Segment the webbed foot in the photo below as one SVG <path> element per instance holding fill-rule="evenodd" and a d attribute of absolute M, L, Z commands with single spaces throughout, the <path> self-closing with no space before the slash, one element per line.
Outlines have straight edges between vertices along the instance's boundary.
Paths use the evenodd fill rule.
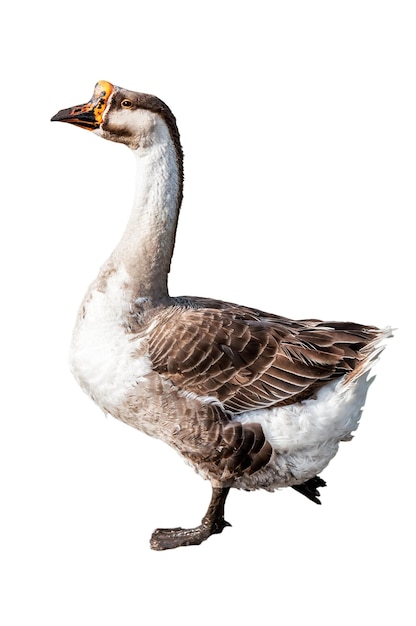
<path fill-rule="evenodd" d="M 211 527 L 202 523 L 197 527 L 189 529 L 184 529 L 180 527 L 169 529 L 156 529 L 151 536 L 150 543 L 151 548 L 155 550 L 161 550 L 172 549 L 178 547 L 192 545 L 198 545 L 210 537 L 211 535 L 221 533 L 226 526 L 232 526 L 228 522 L 223 519 L 218 519 Z"/>
<path fill-rule="evenodd" d="M 321 501 L 319 500 L 320 494 L 318 487 L 326 487 L 326 482 L 321 478 L 319 476 L 316 476 L 303 483 L 299 485 L 294 485 L 291 487 L 312 501 L 320 505 Z"/>
<path fill-rule="evenodd" d="M 221 533 L 226 526 L 232 526 L 224 518 L 224 504 L 230 488 L 213 488 L 212 498 L 207 512 L 199 526 L 189 529 L 184 529 L 180 527 L 168 529 L 156 529 L 151 536 L 150 543 L 151 548 L 159 551 L 183 546 L 194 545 L 198 545 L 207 539 L 212 535 Z"/>

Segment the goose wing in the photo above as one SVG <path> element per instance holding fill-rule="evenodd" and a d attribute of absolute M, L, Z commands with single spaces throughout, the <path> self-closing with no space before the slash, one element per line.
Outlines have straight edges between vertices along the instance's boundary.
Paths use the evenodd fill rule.
<path fill-rule="evenodd" d="M 194 298 L 191 306 L 188 301 L 165 309 L 154 322 L 148 335 L 150 356 L 154 368 L 180 390 L 206 399 L 219 401 L 227 411 L 236 414 L 256 409 L 295 402 L 308 397 L 329 380 L 352 371 L 363 357 L 360 352 L 378 335 L 378 329 L 350 323 L 324 322 L 317 320 L 304 320 L 296 321 L 233 304 Z"/>

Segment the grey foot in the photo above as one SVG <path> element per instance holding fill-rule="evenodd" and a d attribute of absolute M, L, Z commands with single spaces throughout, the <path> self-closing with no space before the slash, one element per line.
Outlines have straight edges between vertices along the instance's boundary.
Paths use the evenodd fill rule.
<path fill-rule="evenodd" d="M 212 496 L 207 512 L 199 526 L 189 529 L 184 529 L 180 527 L 169 529 L 156 529 L 151 536 L 150 543 L 151 548 L 155 550 L 161 550 L 172 549 L 178 547 L 192 545 L 198 545 L 207 539 L 212 535 L 221 533 L 225 527 L 231 526 L 224 518 L 224 509 L 225 501 L 229 492 L 229 488 L 221 488 L 213 487 Z"/>
<path fill-rule="evenodd" d="M 231 525 L 223 519 L 218 519 L 210 526 L 202 524 L 197 527 L 189 529 L 184 529 L 180 527 L 169 529 L 156 529 L 151 536 L 150 543 L 151 549 L 159 551 L 183 546 L 194 545 L 198 545 L 207 539 L 212 535 L 221 533 L 224 528 Z"/>

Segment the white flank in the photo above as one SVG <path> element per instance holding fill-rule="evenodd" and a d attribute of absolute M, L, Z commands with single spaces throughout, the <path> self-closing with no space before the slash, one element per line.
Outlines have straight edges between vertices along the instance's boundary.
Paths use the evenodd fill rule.
<path fill-rule="evenodd" d="M 306 479 L 322 471 L 337 452 L 339 442 L 351 439 L 351 434 L 358 426 L 368 389 L 373 379 L 368 379 L 366 373 L 351 384 L 344 384 L 344 378 L 329 383 L 320 389 L 315 396 L 306 400 L 287 406 L 257 410 L 240 415 L 234 418 L 242 423 L 260 422 L 267 439 L 278 454 L 290 464 L 292 474 Z"/>

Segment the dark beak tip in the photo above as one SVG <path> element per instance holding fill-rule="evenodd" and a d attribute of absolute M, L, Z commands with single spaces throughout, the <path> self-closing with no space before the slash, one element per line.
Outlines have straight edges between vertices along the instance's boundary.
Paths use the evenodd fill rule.
<path fill-rule="evenodd" d="M 69 119 L 71 110 L 69 109 L 64 109 L 59 111 L 52 117 L 50 121 L 64 121 Z"/>

